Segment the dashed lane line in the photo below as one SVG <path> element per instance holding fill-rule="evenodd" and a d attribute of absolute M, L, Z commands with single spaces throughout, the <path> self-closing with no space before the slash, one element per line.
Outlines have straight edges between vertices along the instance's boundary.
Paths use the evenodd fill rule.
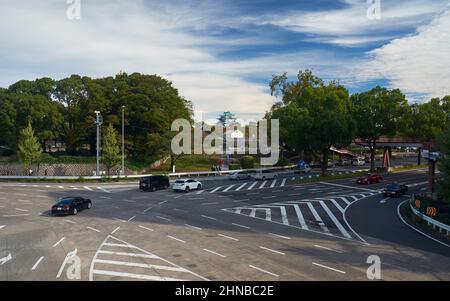
<path fill-rule="evenodd" d="M 312 263 L 312 264 L 323 268 L 337 272 L 343 274 L 347 274 L 345 273 L 347 272 L 343 271 L 330 267 L 320 264 L 313 262 Z"/>
<path fill-rule="evenodd" d="M 281 185 L 279 186 L 284 187 L 287 179 L 285 177 L 282 181 Z"/>
<path fill-rule="evenodd" d="M 342 187 L 351 189 L 355 189 L 368 191 L 376 193 L 378 193 L 380 192 L 372 189 L 369 189 L 358 187 L 351 186 L 339 184 L 333 183 L 323 182 L 319 182 L 322 184 L 334 186 L 338 187 Z"/>
<path fill-rule="evenodd" d="M 219 234 L 217 235 L 227 239 L 235 241 L 239 241 L 239 239 L 225 235 L 221 234 Z"/>
<path fill-rule="evenodd" d="M 314 245 L 314 247 L 326 250 L 331 251 L 338 253 L 343 253 L 340 251 L 336 250 L 326 247 L 319 245 Z"/>
<path fill-rule="evenodd" d="M 91 227 L 87 227 L 87 229 L 91 230 L 98 233 L 101 233 L 101 231 L 97 229 Z"/>
<path fill-rule="evenodd" d="M 61 242 L 65 240 L 65 237 L 62 238 L 51 247 L 55 247 L 58 246 Z"/>
<path fill-rule="evenodd" d="M 126 221 L 130 222 L 135 218 L 137 217 L 135 216 L 134 216 L 130 218 Z"/>
<path fill-rule="evenodd" d="M 175 240 L 182 243 L 187 243 L 185 241 L 169 235 L 166 236 L 169 238 Z"/>
<path fill-rule="evenodd" d="M 202 229 L 202 228 L 194 226 L 187 224 L 185 224 L 186 227 L 197 230 L 201 231 Z"/>
<path fill-rule="evenodd" d="M 248 266 L 259 271 L 270 275 L 275 277 L 279 277 L 279 275 L 275 274 L 260 268 L 252 265 L 250 265 Z"/>
<path fill-rule="evenodd" d="M 151 232 L 155 231 L 153 229 L 140 225 L 138 227 L 146 230 Z"/>
<path fill-rule="evenodd" d="M 212 217 L 204 215 L 201 215 L 202 217 L 213 220 L 217 220 L 217 218 Z"/>
<path fill-rule="evenodd" d="M 31 269 L 32 271 L 36 270 L 36 269 L 41 262 L 44 258 L 44 256 L 41 256 L 36 262 Z"/>
<path fill-rule="evenodd" d="M 202 249 L 205 251 L 215 255 L 219 256 L 223 258 L 226 258 L 226 256 L 221 254 L 207 249 Z"/>
<path fill-rule="evenodd" d="M 166 199 L 165 201 L 159 202 L 158 205 L 162 205 L 168 202 Z"/>
<path fill-rule="evenodd" d="M 259 248 L 273 253 L 281 255 L 285 255 L 285 253 L 278 251 L 268 248 L 261 246 Z"/>
<path fill-rule="evenodd" d="M 291 240 L 291 238 L 286 236 L 279 235 L 274 233 L 270 233 L 268 234 L 279 238 L 280 238 L 288 240 Z"/>
<path fill-rule="evenodd" d="M 166 217 L 157 216 L 155 217 L 166 221 L 171 222 L 171 219 L 165 218 Z"/>
<path fill-rule="evenodd" d="M 247 188 L 247 190 L 249 190 L 253 189 L 253 187 L 257 184 L 256 180 L 252 185 Z"/>
<path fill-rule="evenodd" d="M 120 228 L 120 226 L 118 226 L 118 227 L 114 229 L 111 233 L 111 235 L 117 232 Z"/>
<path fill-rule="evenodd" d="M 252 229 L 250 227 L 235 223 L 232 223 L 232 225 L 246 229 Z"/>

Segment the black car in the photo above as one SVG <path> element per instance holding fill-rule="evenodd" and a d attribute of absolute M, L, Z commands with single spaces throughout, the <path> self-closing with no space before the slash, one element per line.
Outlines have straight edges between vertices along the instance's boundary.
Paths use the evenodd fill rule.
<path fill-rule="evenodd" d="M 386 186 L 386 187 L 383 191 L 383 195 L 387 197 L 388 196 L 394 197 L 398 197 L 405 194 L 408 190 L 408 187 L 405 185 L 399 185 L 401 184 L 393 183 L 395 184 L 390 184 Z"/>
<path fill-rule="evenodd" d="M 52 206 L 51 211 L 52 215 L 71 215 L 69 214 L 75 215 L 79 212 L 85 209 L 89 209 L 92 208 L 92 202 L 90 199 L 86 199 L 81 197 L 69 197 L 67 198 L 63 198 L 58 200 L 56 204 Z"/>
<path fill-rule="evenodd" d="M 141 178 L 140 181 L 139 185 L 139 189 L 145 191 L 155 191 L 161 189 L 168 189 L 170 186 L 169 178 L 166 176 L 147 176 Z"/>

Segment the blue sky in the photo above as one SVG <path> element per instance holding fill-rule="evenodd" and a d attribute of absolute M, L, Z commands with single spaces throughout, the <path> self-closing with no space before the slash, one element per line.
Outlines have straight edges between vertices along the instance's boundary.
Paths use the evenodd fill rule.
<path fill-rule="evenodd" d="M 159 74 L 171 80 L 183 96 L 193 101 L 197 115 L 207 119 L 215 117 L 221 111 L 232 111 L 244 119 L 261 117 L 276 100 L 269 95 L 268 84 L 272 75 L 285 72 L 294 77 L 299 70 L 310 69 L 325 80 L 338 80 L 353 93 L 367 90 L 378 84 L 403 90 L 410 101 L 425 101 L 432 97 L 440 97 L 450 94 L 450 12 L 448 0 L 380 0 L 380 19 L 368 18 L 367 11 L 375 0 L 287 0 L 283 1 L 271 0 L 197 0 L 171 1 L 81 0 L 81 20 L 69 20 L 66 15 L 68 5 L 65 0 L 47 0 L 23 1 L 3 0 L 0 15 L 0 58 L 0 86 L 6 87 L 20 79 L 32 79 L 47 76 L 59 79 L 75 73 L 95 77 L 114 75 L 120 71 Z"/>

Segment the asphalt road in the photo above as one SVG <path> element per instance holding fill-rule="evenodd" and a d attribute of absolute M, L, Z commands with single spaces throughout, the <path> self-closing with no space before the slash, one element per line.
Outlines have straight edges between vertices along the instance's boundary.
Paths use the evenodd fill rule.
<path fill-rule="evenodd" d="M 368 256 L 377 255 L 381 260 L 381 275 L 383 280 L 450 280 L 450 249 L 424 237 L 402 224 L 397 215 L 397 204 L 406 198 L 384 200 L 378 190 L 387 183 L 359 187 L 351 179 L 293 186 L 288 175 L 274 181 L 260 182 L 246 181 L 217 183 L 213 181 L 205 190 L 186 194 L 163 191 L 144 193 L 128 184 L 110 185 L 1 183 L 0 188 L 0 280 L 77 280 L 72 268 L 76 258 L 80 259 L 81 280 L 367 280 Z M 47 212 L 56 198 L 77 195 L 92 198 L 93 209 L 80 212 L 77 216 L 53 217 Z M 423 171 L 392 174 L 386 177 L 386 182 L 396 181 L 412 185 L 411 192 L 419 191 L 425 187 L 426 175 Z"/>

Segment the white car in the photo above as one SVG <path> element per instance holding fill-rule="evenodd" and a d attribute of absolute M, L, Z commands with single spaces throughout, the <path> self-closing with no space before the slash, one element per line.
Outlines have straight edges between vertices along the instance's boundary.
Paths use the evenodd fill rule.
<path fill-rule="evenodd" d="M 277 176 L 278 175 L 271 170 L 258 170 L 254 176 L 253 176 L 255 180 L 262 180 L 264 181 L 270 179 L 275 179 Z"/>
<path fill-rule="evenodd" d="M 365 159 L 363 158 L 354 158 L 352 162 L 352 165 L 357 166 L 362 166 L 366 164 Z"/>
<path fill-rule="evenodd" d="M 202 189 L 202 183 L 196 180 L 190 179 L 180 179 L 175 181 L 172 187 L 175 192 L 180 191 L 188 192 L 192 190 L 198 190 Z"/>
<path fill-rule="evenodd" d="M 229 175 L 228 178 L 231 180 L 242 180 L 249 179 L 251 177 L 249 173 L 245 171 L 239 171 L 241 172 L 236 172 Z"/>

